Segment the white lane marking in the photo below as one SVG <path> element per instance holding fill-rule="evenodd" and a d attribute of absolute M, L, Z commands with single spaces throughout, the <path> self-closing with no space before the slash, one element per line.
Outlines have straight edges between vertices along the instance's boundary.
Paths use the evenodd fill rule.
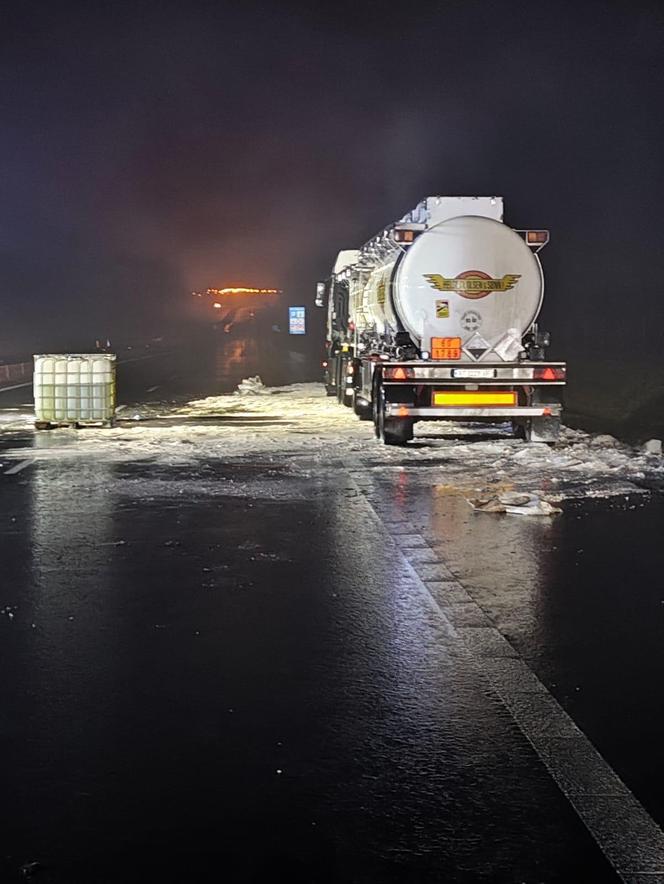
<path fill-rule="evenodd" d="M 29 466 L 34 462 L 34 458 L 29 458 L 20 462 L 9 469 L 5 471 L 5 475 L 13 475 L 18 473 Z"/>
<path fill-rule="evenodd" d="M 0 387 L 0 393 L 6 392 L 27 387 L 31 387 L 33 385 L 32 381 L 6 387 Z"/>
<path fill-rule="evenodd" d="M 645 876 L 654 881 L 664 877 L 664 833 L 626 785 L 531 669 L 440 559 L 439 555 L 405 517 L 394 518 L 372 503 L 372 481 L 347 466 L 347 472 L 375 518 L 393 542 L 441 618 L 446 632 L 459 638 L 471 660 L 483 671 L 491 686 L 553 779 L 570 803 L 607 859 L 624 882 L 635 882 Z M 438 567 L 430 561 L 422 562 L 418 553 L 429 549 L 439 561 Z"/>
<path fill-rule="evenodd" d="M 166 354 L 160 353 L 152 353 L 154 354 L 143 355 L 138 357 L 134 357 L 123 359 L 118 359 L 116 364 L 123 364 L 123 365 L 139 361 L 143 361 L 156 358 L 158 358 Z"/>
<path fill-rule="evenodd" d="M 155 391 L 159 389 L 159 385 L 156 385 L 146 389 L 146 392 L 150 393 Z"/>

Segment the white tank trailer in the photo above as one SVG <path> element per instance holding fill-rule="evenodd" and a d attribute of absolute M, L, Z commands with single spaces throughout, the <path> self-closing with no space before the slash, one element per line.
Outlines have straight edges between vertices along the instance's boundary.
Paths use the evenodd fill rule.
<path fill-rule="evenodd" d="M 360 249 L 340 251 L 329 280 L 318 283 L 316 305 L 327 308 L 325 381 L 328 394 L 354 409 L 360 419 L 373 420 L 377 436 L 386 444 L 403 444 L 412 439 L 415 421 L 443 419 L 470 422 L 511 423 L 514 433 L 530 441 L 555 442 L 561 423 L 561 393 L 566 381 L 566 364 L 545 359 L 550 335 L 540 332 L 536 322 L 543 302 L 544 280 L 538 253 L 549 240 L 548 230 L 514 229 L 504 223 L 502 197 L 431 197 L 424 198 L 415 209 L 376 235 Z"/>

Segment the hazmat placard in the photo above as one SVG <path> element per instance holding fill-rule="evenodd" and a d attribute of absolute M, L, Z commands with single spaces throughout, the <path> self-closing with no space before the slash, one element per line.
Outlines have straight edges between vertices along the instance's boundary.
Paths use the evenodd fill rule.
<path fill-rule="evenodd" d="M 306 308 L 303 306 L 289 306 L 289 334 L 296 335 L 301 335 L 306 333 Z"/>

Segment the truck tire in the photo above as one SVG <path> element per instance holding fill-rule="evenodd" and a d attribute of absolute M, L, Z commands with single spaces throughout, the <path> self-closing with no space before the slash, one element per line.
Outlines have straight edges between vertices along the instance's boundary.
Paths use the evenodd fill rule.
<path fill-rule="evenodd" d="M 372 411 L 371 404 L 365 404 L 363 399 L 361 403 L 358 397 L 358 393 L 355 389 L 353 396 L 353 413 L 362 421 L 368 421 L 372 420 Z"/>
<path fill-rule="evenodd" d="M 378 438 L 386 445 L 402 445 L 413 439 L 413 420 L 408 418 L 400 418 L 386 417 L 385 411 L 386 399 L 384 388 L 381 386 L 379 390 L 377 413 L 378 413 Z"/>
<path fill-rule="evenodd" d="M 340 403 L 345 406 L 351 408 L 353 407 L 354 399 L 354 385 L 348 385 L 348 369 L 351 364 L 351 360 L 347 358 L 343 360 L 340 381 Z"/>
<path fill-rule="evenodd" d="M 526 440 L 526 432 L 525 423 L 521 421 L 512 420 L 511 425 L 513 434 L 516 439 Z"/>
<path fill-rule="evenodd" d="M 338 358 L 336 368 L 336 393 L 338 404 L 344 404 L 345 394 L 345 383 L 346 379 L 345 372 L 345 359 Z"/>
<path fill-rule="evenodd" d="M 374 377 L 372 387 L 372 392 L 371 411 L 374 429 L 375 438 L 380 438 L 379 421 L 379 410 L 378 406 L 380 397 L 382 393 L 382 386 L 380 382 L 380 378 L 376 375 Z"/>

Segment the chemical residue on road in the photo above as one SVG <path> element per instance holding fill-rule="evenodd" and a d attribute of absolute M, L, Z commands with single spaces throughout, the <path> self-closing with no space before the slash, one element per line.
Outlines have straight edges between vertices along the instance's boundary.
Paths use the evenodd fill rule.
<path fill-rule="evenodd" d="M 470 498 L 469 503 L 475 509 L 483 512 L 496 513 L 506 513 L 512 515 L 545 516 L 553 515 L 561 512 L 560 508 L 555 506 L 548 501 L 532 493 L 507 492 L 490 493 L 476 498 Z"/>
<path fill-rule="evenodd" d="M 387 447 L 376 441 L 371 423 L 361 421 L 326 395 L 322 385 L 313 383 L 267 388 L 256 378 L 244 380 L 235 394 L 209 397 L 185 403 L 131 406 L 123 411 L 133 417 L 111 429 L 61 430 L 36 435 L 30 454 L 36 464 L 45 460 L 93 458 L 106 462 L 148 461 L 157 465 L 195 465 L 211 459 L 235 464 L 252 458 L 269 468 L 279 465 L 294 478 L 307 479 L 310 468 L 338 469 L 340 465 L 370 471 L 375 479 L 397 470 L 405 472 L 409 482 L 444 487 L 464 495 L 479 511 L 548 515 L 565 499 L 645 493 L 664 484 L 664 461 L 654 445 L 636 448 L 605 435 L 594 435 L 565 427 L 556 445 L 528 444 L 512 437 L 508 426 L 460 425 L 439 422 L 418 424 L 414 441 L 403 447 Z M 238 496 L 244 492 L 242 483 L 211 483 L 210 493 Z M 3 457 L 8 463 L 25 456 L 25 448 L 8 449 Z M 262 475 L 260 481 L 269 483 L 269 475 Z"/>

